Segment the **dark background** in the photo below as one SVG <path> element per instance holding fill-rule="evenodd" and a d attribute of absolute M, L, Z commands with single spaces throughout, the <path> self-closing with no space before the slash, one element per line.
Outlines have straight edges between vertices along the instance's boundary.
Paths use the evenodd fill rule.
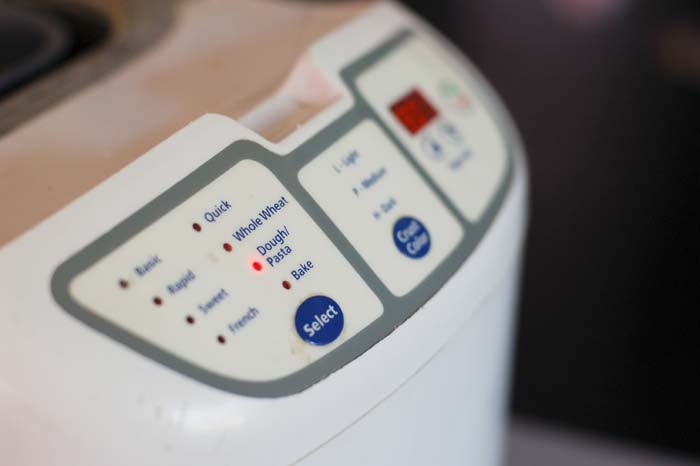
<path fill-rule="evenodd" d="M 517 349 L 513 407 L 514 413 L 611 436 L 616 439 L 700 455 L 700 365 L 697 315 L 700 310 L 699 248 L 700 148 L 700 1 L 516 0 L 410 0 L 405 2 L 450 38 L 475 62 L 505 100 L 521 131 L 527 147 L 531 178 L 531 216 Z"/>

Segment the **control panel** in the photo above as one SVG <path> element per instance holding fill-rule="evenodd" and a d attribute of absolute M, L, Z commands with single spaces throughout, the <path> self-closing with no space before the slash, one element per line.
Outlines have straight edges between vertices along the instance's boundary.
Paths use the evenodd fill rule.
<path fill-rule="evenodd" d="M 302 184 L 349 240 L 393 294 L 403 296 L 429 275 L 457 245 L 463 233 L 458 222 L 375 123 L 365 119 L 300 171 L 299 178 Z"/>
<path fill-rule="evenodd" d="M 54 274 L 52 288 L 55 299 L 70 314 L 134 350 L 192 378 L 227 391 L 252 396 L 281 396 L 304 390 L 368 350 L 418 310 L 466 260 L 491 224 L 508 190 L 513 166 L 507 136 L 500 132 L 480 81 L 430 43 L 405 30 L 345 67 L 339 74 L 353 97 L 353 107 L 285 156 L 278 154 L 252 140 L 238 140 L 63 263 Z"/>
<path fill-rule="evenodd" d="M 229 169 L 207 186 L 79 275 L 71 282 L 70 292 L 80 304 L 108 320 L 190 362 L 220 375 L 252 381 L 274 380 L 302 368 L 340 345 L 382 314 L 382 304 L 294 197 L 267 168 L 257 162 L 243 160 Z"/>
<path fill-rule="evenodd" d="M 411 152 L 415 159 L 467 219 L 474 222 L 479 220 L 505 176 L 507 163 L 506 142 L 500 133 L 492 116 L 486 110 L 480 93 L 474 91 L 476 87 L 470 76 L 460 74 L 445 62 L 422 41 L 408 41 L 401 46 L 399 51 L 361 75 L 358 80 L 358 86 L 362 95 L 382 120 Z"/>

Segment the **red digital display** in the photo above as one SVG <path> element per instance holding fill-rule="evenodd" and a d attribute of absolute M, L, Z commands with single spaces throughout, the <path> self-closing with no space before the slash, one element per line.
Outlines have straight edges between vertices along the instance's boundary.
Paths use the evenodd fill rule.
<path fill-rule="evenodd" d="M 414 89 L 412 91 L 391 105 L 391 111 L 396 117 L 411 134 L 415 134 L 419 131 L 437 115 L 437 111 L 434 108 L 423 96 L 418 90 Z"/>

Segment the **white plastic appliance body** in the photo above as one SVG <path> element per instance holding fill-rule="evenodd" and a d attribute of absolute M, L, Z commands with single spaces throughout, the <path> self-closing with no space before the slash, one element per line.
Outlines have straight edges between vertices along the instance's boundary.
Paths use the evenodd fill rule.
<path fill-rule="evenodd" d="M 45 465 L 243 465 L 468 464 L 488 466 L 499 464 L 505 422 L 511 340 L 527 211 L 527 178 L 522 148 L 514 127 L 497 98 L 469 62 L 415 17 L 393 4 L 381 4 L 319 42 L 307 57 L 343 98 L 278 144 L 270 143 L 242 124 L 218 115 L 204 115 L 53 216 L 0 249 L 0 447 L 3 463 L 14 466 Z M 398 171 L 419 181 L 393 180 L 407 193 L 420 182 L 435 210 L 446 212 L 431 231 L 434 254 L 438 254 L 441 237 L 451 245 L 434 264 L 418 269 L 381 265 L 395 256 L 376 261 L 364 252 L 373 250 L 365 237 L 345 229 L 327 199 L 343 201 L 341 192 L 314 199 L 314 193 L 329 189 L 318 169 L 304 171 L 324 156 L 312 159 L 295 176 L 318 205 L 299 201 L 296 206 L 318 218 L 323 211 L 328 225 L 322 231 L 344 250 L 358 250 L 346 262 L 340 254 L 337 267 L 352 280 L 370 283 L 367 301 L 377 312 L 362 314 L 358 326 L 400 310 L 385 304 L 389 298 L 398 301 L 432 277 L 472 234 L 479 236 L 462 260 L 416 309 L 411 309 L 378 339 L 338 366 L 308 376 L 312 378 L 278 389 L 271 374 L 291 375 L 302 366 L 343 352 L 346 345 L 305 353 L 309 360 L 267 367 L 264 360 L 253 364 L 260 372 L 243 365 L 232 379 L 268 382 L 273 387 L 256 397 L 254 385 L 213 383 L 172 367 L 89 323 L 66 311 L 51 284 L 60 265 L 237 141 L 248 140 L 284 159 L 353 109 L 359 95 L 366 96 L 368 125 L 415 160 L 387 163 L 389 176 Z M 468 182 L 454 184 L 422 162 L 410 135 L 381 101 L 384 62 L 421 57 L 422 50 L 434 51 L 464 83 L 479 112 L 496 128 L 503 159 Z M 374 54 L 375 61 L 358 74 L 353 92 L 341 72 Z M 190 349 L 177 347 L 171 351 L 189 364 L 220 374 L 223 369 L 177 353 Z M 476 186 L 476 204 L 461 194 L 464 185 Z M 92 298 L 75 284 L 76 301 L 89 304 Z M 106 308 L 121 296 L 115 286 L 114 295 L 102 294 Z M 484 231 L 465 229 L 491 215 Z M 412 79 L 408 71 L 395 69 L 397 81 Z M 363 140 L 359 151 L 372 151 L 376 142 Z M 292 231 L 308 219 L 288 218 Z M 344 306 L 347 331 L 355 314 Z M 332 283 L 326 286 L 342 296 L 344 287 Z M 313 247 L 298 239 L 294 246 L 303 251 Z M 480 135 L 473 139 L 479 157 Z M 154 345 L 168 350 L 168 340 Z M 418 47 L 402 55 L 402 47 Z M 335 140 L 323 144 L 332 150 Z M 427 68 L 426 75 L 440 71 Z M 355 336 L 347 334 L 348 346 Z"/>

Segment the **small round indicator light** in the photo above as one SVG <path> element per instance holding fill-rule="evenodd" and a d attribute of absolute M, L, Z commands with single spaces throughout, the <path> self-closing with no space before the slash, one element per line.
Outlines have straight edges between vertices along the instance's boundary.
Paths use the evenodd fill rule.
<path fill-rule="evenodd" d="M 257 261 L 254 261 L 252 265 L 253 269 L 257 271 L 261 271 L 263 267 L 261 263 Z"/>
<path fill-rule="evenodd" d="M 288 281 L 286 280 L 282 282 L 283 289 L 284 288 L 288 290 L 291 289 L 292 284 Z"/>
<path fill-rule="evenodd" d="M 163 304 L 163 299 L 157 296 L 153 298 L 153 303 L 158 306 L 159 306 Z"/>
<path fill-rule="evenodd" d="M 202 229 L 201 225 L 197 223 L 193 223 L 192 226 L 192 227 L 196 232 L 200 232 Z"/>
<path fill-rule="evenodd" d="M 189 315 L 186 318 L 186 322 L 191 325 L 193 325 L 195 322 L 195 320 L 193 316 Z"/>
<path fill-rule="evenodd" d="M 224 250 L 228 252 L 231 252 L 233 249 L 232 245 L 229 243 L 224 243 L 223 246 Z"/>
<path fill-rule="evenodd" d="M 218 335 L 217 340 L 220 344 L 225 344 L 226 340 L 224 336 L 222 335 Z"/>
<path fill-rule="evenodd" d="M 128 288 L 129 284 L 129 282 L 128 281 L 124 279 L 120 279 L 118 282 L 119 286 L 124 289 Z"/>

